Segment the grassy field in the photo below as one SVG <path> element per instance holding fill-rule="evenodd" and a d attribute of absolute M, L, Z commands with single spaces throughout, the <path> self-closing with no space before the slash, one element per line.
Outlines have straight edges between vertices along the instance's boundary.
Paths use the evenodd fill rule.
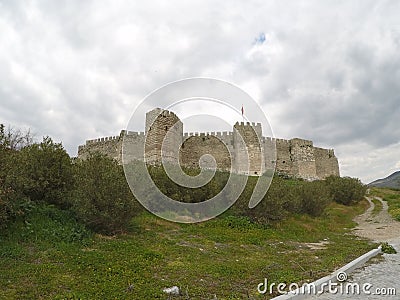
<path fill-rule="evenodd" d="M 384 200 L 387 201 L 389 208 L 388 210 L 392 217 L 397 220 L 400 221 L 400 190 L 396 190 L 384 188 L 372 188 L 370 192 L 371 195 L 380 197 Z"/>
<path fill-rule="evenodd" d="M 368 204 L 363 201 L 355 206 L 345 206 L 332 203 L 322 217 L 314 218 L 304 215 L 294 216 L 284 221 L 268 227 L 250 223 L 247 218 L 234 217 L 226 214 L 208 222 L 197 224 L 179 224 L 167 222 L 146 212 L 133 220 L 130 233 L 111 237 L 91 234 L 66 213 L 46 205 L 32 210 L 26 221 L 17 223 L 5 233 L 0 234 L 0 299 L 168 299 L 167 295 L 162 292 L 163 288 L 178 285 L 184 295 L 173 297 L 178 299 L 269 299 L 272 295 L 258 295 L 256 286 L 266 278 L 271 282 L 302 283 L 320 278 L 376 246 L 351 234 L 351 229 L 354 225 L 352 218 L 365 210 Z"/>

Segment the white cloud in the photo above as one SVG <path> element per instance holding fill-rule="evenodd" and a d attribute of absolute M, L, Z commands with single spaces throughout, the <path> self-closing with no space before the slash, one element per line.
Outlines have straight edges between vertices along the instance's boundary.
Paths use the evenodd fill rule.
<path fill-rule="evenodd" d="M 400 116 L 399 96 L 400 92 L 400 30 L 397 19 L 400 3 L 394 1 L 334 2 L 308 1 L 250 1 L 246 2 L 178 1 L 69 1 L 65 2 L 32 0 L 27 2 L 0 2 L 0 122 L 29 127 L 39 135 L 49 135 L 63 143 L 71 155 L 75 155 L 78 144 L 83 143 L 85 139 L 118 134 L 128 121 L 134 108 L 151 91 L 171 81 L 191 76 L 209 76 L 230 81 L 243 88 L 262 105 L 277 136 L 285 138 L 300 137 L 311 139 L 318 145 L 335 148 L 341 163 L 342 174 L 360 177 L 366 182 L 384 176 L 398 168 L 398 143 L 400 139 L 400 129 L 397 124 Z"/>

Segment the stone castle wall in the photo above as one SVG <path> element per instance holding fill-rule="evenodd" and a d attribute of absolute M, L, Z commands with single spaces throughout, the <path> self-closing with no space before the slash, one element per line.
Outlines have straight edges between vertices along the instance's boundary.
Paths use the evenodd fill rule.
<path fill-rule="evenodd" d="M 78 158 L 84 159 L 88 157 L 89 153 L 97 151 L 107 155 L 122 163 L 122 152 L 129 160 L 144 160 L 151 164 L 157 164 L 166 161 L 180 164 L 187 167 L 199 167 L 214 168 L 244 174 L 259 176 L 276 164 L 276 170 L 279 174 L 311 180 L 325 178 L 331 175 L 339 175 L 338 161 L 333 150 L 314 147 L 312 141 L 296 138 L 290 140 L 262 137 L 261 123 L 235 123 L 232 132 L 183 133 L 183 124 L 173 112 L 168 111 L 158 108 L 146 113 L 146 119 L 145 132 L 121 131 L 119 136 L 109 137 L 86 141 L 86 145 L 78 146 Z M 122 149 L 123 139 L 125 139 L 127 149 Z M 272 150 L 276 145 L 276 153 Z"/>
<path fill-rule="evenodd" d="M 228 170 L 230 171 L 233 164 L 230 153 L 233 149 L 230 145 L 225 142 L 210 134 L 206 134 L 202 134 L 188 137 L 183 143 L 180 152 L 180 161 L 181 165 L 189 167 L 199 167 L 199 164 L 206 168 L 211 168 L 215 167 L 220 170 Z"/>

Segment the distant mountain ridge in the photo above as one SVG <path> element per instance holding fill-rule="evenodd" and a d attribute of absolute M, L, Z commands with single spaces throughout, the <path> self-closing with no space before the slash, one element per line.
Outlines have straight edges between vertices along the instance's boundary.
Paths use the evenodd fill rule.
<path fill-rule="evenodd" d="M 400 189 L 400 171 L 397 171 L 385 178 L 376 180 L 368 184 L 368 186 L 379 187 L 393 188 Z"/>

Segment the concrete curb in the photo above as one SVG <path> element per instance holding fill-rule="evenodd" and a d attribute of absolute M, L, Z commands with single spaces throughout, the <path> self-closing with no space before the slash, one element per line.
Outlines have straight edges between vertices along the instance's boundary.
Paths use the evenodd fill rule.
<path fill-rule="evenodd" d="M 370 259 L 381 253 L 382 253 L 381 246 L 368 252 L 347 264 L 341 268 L 332 273 L 309 284 L 309 286 L 313 286 L 313 289 L 301 287 L 287 294 L 281 295 L 271 299 L 278 300 L 283 300 L 290 299 L 292 300 L 305 299 L 314 293 L 312 291 L 320 291 L 324 287 L 328 287 L 329 282 L 334 283 L 338 282 L 338 278 L 342 278 L 347 279 L 347 275 L 356 269 L 363 265 Z M 345 281 L 344 279 L 340 281 Z M 312 293 L 307 293 L 309 291 Z"/>

